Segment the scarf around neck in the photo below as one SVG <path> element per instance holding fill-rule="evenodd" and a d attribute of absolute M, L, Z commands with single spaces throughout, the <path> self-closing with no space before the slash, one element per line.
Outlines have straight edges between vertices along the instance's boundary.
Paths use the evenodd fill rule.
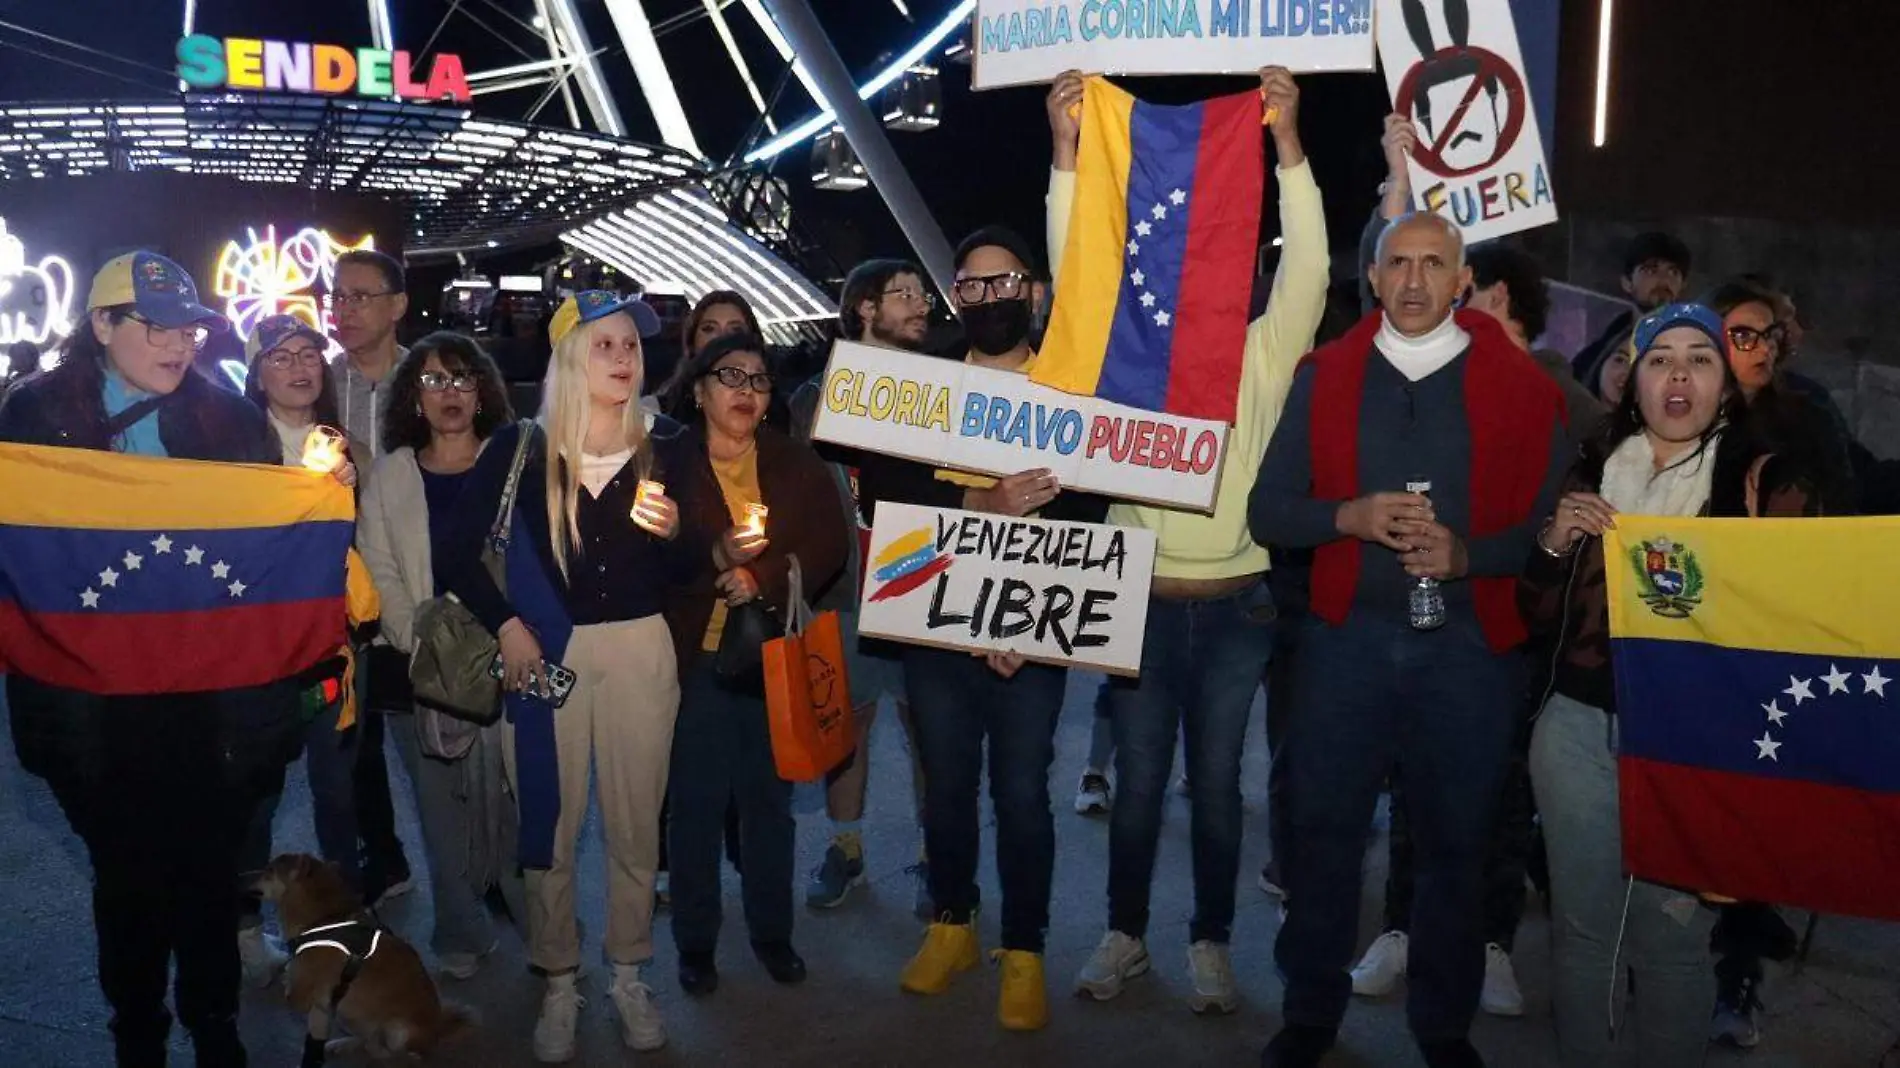
<path fill-rule="evenodd" d="M 1454 315 L 1448 315 L 1443 322 L 1423 335 L 1408 337 L 1394 328 L 1388 318 L 1383 318 L 1374 343 L 1379 352 L 1410 381 L 1417 382 L 1446 366 L 1470 346 L 1471 336 L 1458 324 Z"/>
<path fill-rule="evenodd" d="M 1602 495 L 1618 512 L 1633 515 L 1690 517 L 1704 512 L 1710 498 L 1720 431 L 1688 456 L 1659 471 L 1655 469 L 1654 447 L 1646 433 L 1638 432 L 1621 443 L 1605 461 L 1601 490 Z"/>

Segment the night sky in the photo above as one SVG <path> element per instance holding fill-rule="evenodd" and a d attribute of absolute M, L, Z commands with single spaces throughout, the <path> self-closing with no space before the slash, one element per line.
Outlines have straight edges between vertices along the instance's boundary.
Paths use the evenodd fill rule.
<path fill-rule="evenodd" d="M 1870 0 L 1687 0 L 1664 4 L 1624 0 L 1617 4 L 1617 65 L 1608 148 L 1588 146 L 1598 0 L 1565 2 L 1557 129 L 1551 135 L 1560 211 L 1640 220 L 1680 213 L 1759 216 L 1900 226 L 1900 201 L 1885 182 L 1900 166 L 1884 110 L 1900 80 L 1875 52 L 1881 38 L 1867 16 L 1890 5 Z M 970 93 L 967 67 L 944 65 L 945 122 L 936 131 L 890 135 L 951 241 L 986 222 L 1010 223 L 1040 247 L 1049 140 L 1038 88 Z M 7 48 L 0 49 L 0 100 L 153 97 L 167 92 L 183 0 L 69 0 L 0 9 L 0 18 L 144 63 L 144 70 L 46 44 L 0 27 L 0 42 L 51 52 L 119 74 L 109 78 Z M 1387 93 L 1378 74 L 1305 76 L 1302 131 L 1327 200 L 1336 246 L 1353 236 L 1370 208 L 1383 170 L 1376 142 Z M 737 149 L 756 116 L 708 20 L 664 30 L 660 41 L 703 148 L 717 158 Z M 781 155 L 774 171 L 789 182 L 801 220 L 845 265 L 862 256 L 908 253 L 874 191 L 824 192 L 810 187 L 808 149 Z M 363 3 L 284 4 L 250 0 L 199 0 L 197 29 L 210 34 L 366 44 L 370 37 Z M 915 22 L 903 20 L 890 0 L 813 0 L 848 65 L 863 77 L 937 21 L 952 0 L 908 0 Z M 435 48 L 463 54 L 472 70 L 525 60 L 459 13 L 444 26 Z M 602 58 L 634 137 L 658 140 L 624 56 L 615 48 Z M 398 43 L 413 49 L 430 39 L 448 0 L 391 0 Z M 1130 88 L 1151 99 L 1175 102 L 1245 87 L 1244 79 L 1134 79 Z M 769 94 L 781 63 L 741 7 L 727 13 L 755 75 Z M 490 25 L 507 26 L 500 9 L 531 11 L 525 0 L 465 0 L 463 8 Z M 477 106 L 500 117 L 518 117 L 539 91 L 482 97 Z M 600 0 L 580 0 L 597 46 L 617 40 Z M 703 8 L 698 0 L 647 0 L 655 24 Z M 793 123 L 814 109 L 794 81 L 774 114 Z M 564 123 L 557 104 L 540 121 Z M 529 49 L 535 41 L 516 26 L 515 39 Z"/>

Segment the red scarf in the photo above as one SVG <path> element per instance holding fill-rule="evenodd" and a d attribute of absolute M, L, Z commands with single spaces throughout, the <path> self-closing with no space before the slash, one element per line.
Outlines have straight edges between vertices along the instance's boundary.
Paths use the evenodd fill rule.
<path fill-rule="evenodd" d="M 1459 310 L 1454 318 L 1472 338 L 1464 367 L 1465 408 L 1471 434 L 1470 538 L 1485 537 L 1526 521 L 1546 475 L 1552 432 L 1564 415 L 1562 391 L 1488 314 Z M 1358 482 L 1358 419 L 1366 372 L 1383 318 L 1375 309 L 1344 336 L 1306 357 L 1315 363 L 1310 439 L 1313 492 L 1316 499 L 1346 501 L 1362 495 Z M 1342 537 L 1317 548 L 1312 573 L 1312 611 L 1335 626 L 1345 622 L 1353 599 L 1360 567 L 1361 541 Z M 1519 645 L 1528 634 L 1517 612 L 1514 575 L 1470 578 L 1476 611 L 1490 649 L 1500 653 Z"/>

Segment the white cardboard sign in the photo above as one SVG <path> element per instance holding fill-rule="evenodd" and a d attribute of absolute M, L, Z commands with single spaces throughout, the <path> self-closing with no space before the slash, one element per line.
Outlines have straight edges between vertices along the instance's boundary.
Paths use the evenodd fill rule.
<path fill-rule="evenodd" d="M 1064 488 L 1211 514 L 1218 487 L 1227 429 L 1225 424 L 1132 408 L 1091 397 L 1076 396 L 1030 382 L 1026 376 L 908 352 L 840 341 L 832 349 L 813 432 L 817 440 L 998 477 L 1038 468 L 1049 468 Z"/>
<path fill-rule="evenodd" d="M 877 507 L 859 616 L 859 633 L 919 645 L 987 652 L 1018 652 L 1031 660 L 1063 666 L 1082 665 L 1129 677 L 1139 673 L 1156 541 L 1152 532 L 1142 529 L 1012 517 L 884 502 Z"/>
<path fill-rule="evenodd" d="M 1555 222 L 1558 217 L 1547 162 L 1508 0 L 1381 0 L 1377 31 L 1379 50 L 1396 110 L 1412 116 L 1420 141 L 1410 163 L 1414 202 L 1422 208 L 1444 214 L 1460 226 L 1468 244 Z"/>
<path fill-rule="evenodd" d="M 972 28 L 974 89 L 1050 81 L 1067 70 L 1117 74 L 1250 73 L 1265 65 L 1284 66 L 1295 72 L 1370 71 L 1374 65 L 1373 0 L 978 0 Z"/>

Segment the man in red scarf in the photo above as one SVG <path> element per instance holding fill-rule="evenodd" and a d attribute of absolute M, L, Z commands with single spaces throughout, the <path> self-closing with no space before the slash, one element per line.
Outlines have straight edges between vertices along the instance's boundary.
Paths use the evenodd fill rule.
<path fill-rule="evenodd" d="M 1369 273 L 1382 305 L 1342 338 L 1310 355 L 1298 372 L 1250 499 L 1249 525 L 1256 540 L 1282 548 L 1316 548 L 1311 587 L 1314 622 L 1295 667 L 1290 732 L 1291 854 L 1287 868 L 1290 910 L 1275 951 L 1286 982 L 1283 1029 L 1262 1056 L 1269 1068 L 1313 1067 L 1333 1044 L 1350 996 L 1365 828 L 1401 752 L 1415 831 L 1417 887 L 1412 918 L 1409 1021 L 1430 1068 L 1465 1068 L 1483 1063 L 1467 1039 L 1483 977 L 1482 869 L 1521 699 L 1523 630 L 1513 590 L 1568 460 L 1563 403 L 1559 389 L 1490 316 L 1453 309 L 1456 296 L 1471 282 L 1458 229 L 1440 215 L 1416 214 L 1395 219 L 1383 232 Z M 1440 583 L 1442 623 L 1418 630 L 1407 605 L 1422 578 Z M 1428 481 L 1430 496 L 1401 490 Z"/>

